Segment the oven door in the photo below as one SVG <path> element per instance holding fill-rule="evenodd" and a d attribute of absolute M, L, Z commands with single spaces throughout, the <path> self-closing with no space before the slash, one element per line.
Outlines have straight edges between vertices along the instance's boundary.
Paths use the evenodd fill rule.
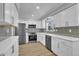
<path fill-rule="evenodd" d="M 29 41 L 36 41 L 37 39 L 37 35 L 29 35 Z"/>

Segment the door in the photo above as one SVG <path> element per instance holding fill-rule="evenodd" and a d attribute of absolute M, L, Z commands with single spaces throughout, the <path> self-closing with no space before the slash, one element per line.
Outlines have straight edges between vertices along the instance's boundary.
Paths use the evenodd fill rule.
<path fill-rule="evenodd" d="M 51 36 L 46 35 L 46 42 L 45 40 L 46 44 L 46 48 L 50 50 L 51 52 Z"/>
<path fill-rule="evenodd" d="M 25 27 L 25 23 L 19 23 L 19 44 L 22 44 L 26 43 L 26 36 Z"/>

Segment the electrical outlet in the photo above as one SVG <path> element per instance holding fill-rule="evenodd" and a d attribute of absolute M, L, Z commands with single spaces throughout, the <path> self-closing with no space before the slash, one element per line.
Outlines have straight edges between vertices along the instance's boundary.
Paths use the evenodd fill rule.
<path fill-rule="evenodd" d="M 69 32 L 72 32 L 71 28 L 70 30 L 69 28 Z"/>

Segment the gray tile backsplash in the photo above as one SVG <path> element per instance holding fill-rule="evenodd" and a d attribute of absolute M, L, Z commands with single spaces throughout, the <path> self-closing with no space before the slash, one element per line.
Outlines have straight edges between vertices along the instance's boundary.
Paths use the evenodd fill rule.
<path fill-rule="evenodd" d="M 58 33 L 71 34 L 79 34 L 79 27 L 77 26 L 78 27 L 75 26 L 73 27 L 66 27 L 56 28 L 55 31 L 57 28 L 58 32 L 57 30 Z"/>
<path fill-rule="evenodd" d="M 46 30 L 43 28 L 30 28 L 26 29 L 26 32 L 44 32 Z"/>

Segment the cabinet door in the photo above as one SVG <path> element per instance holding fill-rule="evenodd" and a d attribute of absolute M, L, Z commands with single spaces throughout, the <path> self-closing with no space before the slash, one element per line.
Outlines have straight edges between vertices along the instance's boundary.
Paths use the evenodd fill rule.
<path fill-rule="evenodd" d="M 58 55 L 59 53 L 59 42 L 58 38 L 54 37 L 53 38 L 53 52 Z"/>
<path fill-rule="evenodd" d="M 77 26 L 78 24 L 78 14 L 77 5 L 75 5 L 63 11 L 64 15 L 63 17 L 65 22 L 65 27 L 68 23 L 69 26 Z"/>
<path fill-rule="evenodd" d="M 41 42 L 42 37 L 41 33 L 37 33 L 37 41 L 40 41 Z"/>
<path fill-rule="evenodd" d="M 45 34 L 43 33 L 37 33 L 37 41 L 41 42 L 44 46 L 45 44 Z"/>
<path fill-rule="evenodd" d="M 12 17 L 11 12 L 11 5 L 13 4 L 10 4 L 6 3 L 5 6 L 5 21 L 11 24 L 12 23 L 11 20 L 12 22 L 11 15 Z"/>
<path fill-rule="evenodd" d="M 44 46 L 45 44 L 45 34 L 44 33 L 40 34 L 42 35 L 42 37 L 41 41 Z"/>
<path fill-rule="evenodd" d="M 62 17 L 63 17 L 61 13 L 59 13 L 53 16 L 54 20 L 54 26 L 57 27 L 62 27 Z"/>
<path fill-rule="evenodd" d="M 73 54 L 72 47 L 73 46 L 69 46 L 68 43 L 63 40 L 62 39 L 59 45 L 59 52 L 60 54 L 59 55 L 67 56 L 71 56 Z"/>
<path fill-rule="evenodd" d="M 51 38 L 51 48 L 52 52 L 54 48 L 54 40 L 52 36 Z"/>

